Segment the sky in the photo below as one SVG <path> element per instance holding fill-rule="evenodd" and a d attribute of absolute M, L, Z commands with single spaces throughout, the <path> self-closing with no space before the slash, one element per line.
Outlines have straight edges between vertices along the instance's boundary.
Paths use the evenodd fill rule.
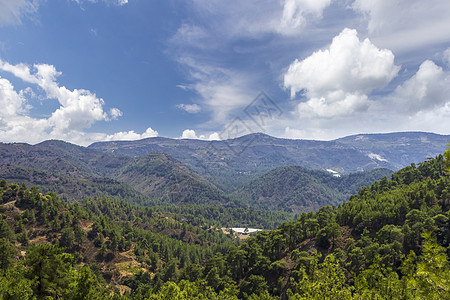
<path fill-rule="evenodd" d="M 158 136 L 175 138 L 224 139 L 257 132 L 285 138 L 329 140 L 353 134 L 404 131 L 424 131 L 450 135 L 450 2 L 446 0 L 227 0 L 152 0 L 0 0 L 0 142 L 24 142 L 33 144 L 50 139 L 58 139 L 85 146 L 97 141 L 132 140 Z"/>

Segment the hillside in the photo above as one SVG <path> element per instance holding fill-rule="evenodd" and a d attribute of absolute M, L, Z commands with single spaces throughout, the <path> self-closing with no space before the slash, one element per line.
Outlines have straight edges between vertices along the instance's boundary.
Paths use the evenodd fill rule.
<path fill-rule="evenodd" d="M 372 158 L 387 162 L 391 165 L 390 169 L 397 170 L 406 166 L 412 163 L 416 163 L 421 162 L 430 157 L 434 157 L 445 150 L 445 144 L 450 141 L 450 136 L 440 135 L 430 133 L 418 132 L 410 132 L 408 133 L 365 134 L 360 134 L 337 139 L 336 141 L 342 144 L 353 147 Z"/>
<path fill-rule="evenodd" d="M 237 198 L 246 201 L 254 207 L 272 210 L 282 210 L 294 212 L 316 211 L 321 207 L 329 205 L 337 205 L 347 200 L 349 196 L 355 193 L 362 187 L 380 179 L 385 176 L 390 177 L 392 171 L 385 169 L 374 169 L 370 171 L 360 172 L 340 176 L 336 177 L 325 171 L 311 170 L 302 167 L 294 166 L 276 168 L 250 182 L 233 194 Z"/>
<path fill-rule="evenodd" d="M 142 271 L 164 274 L 160 280 L 167 280 L 174 276 L 174 262 L 179 267 L 203 261 L 214 253 L 224 251 L 236 243 L 233 237 L 218 230 L 209 230 L 193 225 L 189 220 L 179 221 L 183 215 L 155 212 L 151 209 L 136 207 L 121 201 L 105 199 L 88 200 L 70 205 L 61 201 L 55 193 L 44 195 L 36 188 L 27 189 L 25 185 L 9 184 L 4 180 L 0 180 L 0 299 L 29 299 L 33 293 L 38 299 L 60 297 L 67 299 L 101 299 L 111 293 L 129 290 L 122 284 Z M 4 273 L 19 260 L 23 260 L 24 269 L 18 264 L 12 273 Z M 84 286 L 73 285 L 76 283 Z"/>
<path fill-rule="evenodd" d="M 83 147 L 60 141 L 47 141 L 36 145 L 20 144 L 0 144 L 0 177 L 29 185 L 37 185 L 45 191 L 54 191 L 61 195 L 66 201 L 80 200 L 86 197 L 95 197 L 99 196 L 116 197 L 135 203 L 146 205 L 152 205 L 156 203 L 171 204 L 219 204 L 235 206 L 222 192 L 185 166 L 164 154 L 160 153 L 148 154 L 138 158 L 103 153 Z"/>
<path fill-rule="evenodd" d="M 85 176 L 81 177 L 73 176 L 65 176 L 57 173 L 27 168 L 8 164 L 0 165 L 0 178 L 5 179 L 9 182 L 23 183 L 28 186 L 37 185 L 43 193 L 56 192 L 62 200 L 68 202 L 79 201 L 85 198 L 102 197 L 106 197 L 123 200 L 131 203 L 135 203 L 145 205 L 156 204 L 159 202 L 144 195 L 125 183 L 112 179 L 104 177 Z"/>
<path fill-rule="evenodd" d="M 180 215 L 155 212 L 148 208 L 138 208 L 122 202 L 104 199 L 86 200 L 81 204 L 69 205 L 61 202 L 55 194 L 43 195 L 36 189 L 0 181 L 0 190 L 2 197 L 0 228 L 0 296 L 4 298 L 60 297 L 73 299 L 300 299 L 450 299 L 450 266 L 449 262 L 450 232 L 449 220 L 450 196 L 450 149 L 445 154 L 416 165 L 409 166 L 393 174 L 391 181 L 385 178 L 361 189 L 347 202 L 336 207 L 323 207 L 316 212 L 304 213 L 295 221 L 283 224 L 277 230 L 261 232 L 238 247 L 231 237 L 215 227 L 195 225 Z"/>
<path fill-rule="evenodd" d="M 149 153 L 133 160 L 118 170 L 114 178 L 129 185 L 134 187 L 138 191 L 153 199 L 157 199 L 166 204 L 180 205 L 181 204 L 199 204 L 229 206 L 239 206 L 239 203 L 232 203 L 228 197 L 215 187 L 207 182 L 199 175 L 189 169 L 174 159 L 162 153 Z"/>
<path fill-rule="evenodd" d="M 276 138 L 261 133 L 249 135 L 230 140 L 216 141 L 208 141 L 181 139 L 171 139 L 158 137 L 145 139 L 137 141 L 119 141 L 94 143 L 88 147 L 104 152 L 137 157 L 150 152 L 162 152 L 178 160 L 193 170 L 206 177 L 214 184 L 226 192 L 233 192 L 257 176 L 265 173 L 276 167 L 295 165 L 311 169 L 325 170 L 330 169 L 346 174 L 358 171 L 369 170 L 376 168 L 386 168 L 394 171 L 413 163 L 417 163 L 441 153 L 446 149 L 446 143 L 450 140 L 450 136 L 446 136 L 429 133 L 406 132 L 402 133 L 363 135 L 353 136 L 331 141 L 297 140 Z M 366 143 L 366 138 L 377 142 Z"/>

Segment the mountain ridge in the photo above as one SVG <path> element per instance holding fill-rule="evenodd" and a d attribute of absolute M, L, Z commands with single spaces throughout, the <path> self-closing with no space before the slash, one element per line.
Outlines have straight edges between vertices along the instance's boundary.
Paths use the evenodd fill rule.
<path fill-rule="evenodd" d="M 412 163 L 417 163 L 441 153 L 446 149 L 446 144 L 450 139 L 450 135 L 444 135 L 422 132 L 398 132 L 392 133 L 354 135 L 330 141 L 305 140 L 276 138 L 262 133 L 256 133 L 228 140 L 218 141 L 211 141 L 180 139 L 173 139 L 157 137 L 134 141 L 97 142 L 87 147 L 108 153 L 132 156 L 138 156 L 151 152 L 163 152 L 173 157 L 205 177 L 226 192 L 232 192 L 250 181 L 257 176 L 269 171 L 274 168 L 283 166 L 296 165 L 312 169 L 326 170 L 331 169 L 345 174 L 377 168 L 386 168 L 395 171 Z M 364 144 L 366 139 L 372 142 L 368 146 Z M 403 141 L 400 145 L 397 140 Z"/>

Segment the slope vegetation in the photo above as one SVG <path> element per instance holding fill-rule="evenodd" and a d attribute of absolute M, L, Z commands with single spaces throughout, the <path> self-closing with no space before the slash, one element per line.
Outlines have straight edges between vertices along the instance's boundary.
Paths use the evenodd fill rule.
<path fill-rule="evenodd" d="M 362 187 L 386 176 L 390 176 L 392 171 L 385 169 L 374 169 L 370 171 L 353 173 L 348 175 L 344 175 L 340 177 L 336 177 L 327 172 L 307 169 L 302 167 L 294 166 L 287 167 L 279 167 L 255 179 L 233 194 L 237 198 L 247 200 L 252 206 L 265 209 L 290 211 L 295 212 L 313 211 L 327 205 L 337 205 L 347 200 L 349 196 L 357 192 Z"/>

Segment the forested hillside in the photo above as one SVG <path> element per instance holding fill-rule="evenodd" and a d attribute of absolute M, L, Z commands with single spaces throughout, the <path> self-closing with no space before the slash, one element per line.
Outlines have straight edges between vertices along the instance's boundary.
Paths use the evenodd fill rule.
<path fill-rule="evenodd" d="M 158 137 L 134 141 L 122 141 L 100 142 L 90 145 L 88 149 L 95 149 L 105 153 L 136 157 L 153 152 L 162 152 L 176 159 L 198 173 L 205 176 L 208 180 L 227 193 L 235 191 L 253 179 L 275 168 L 283 166 L 300 166 L 310 169 L 317 169 L 321 170 L 332 169 L 345 174 L 377 168 L 385 168 L 396 171 L 412 163 L 419 163 L 429 157 L 434 157 L 444 151 L 450 136 L 421 132 L 399 132 L 383 134 L 361 134 L 330 141 L 324 141 L 276 138 L 262 133 L 251 134 L 233 139 L 210 141 L 186 139 L 174 139 Z"/>
<path fill-rule="evenodd" d="M 44 141 L 34 146 L 22 143 L 0 144 L 0 178 L 30 186 L 37 185 L 43 193 L 55 192 L 66 202 L 80 201 L 85 198 L 106 197 L 144 206 L 159 206 L 172 209 L 171 205 L 200 205 L 235 208 L 240 215 L 239 209 L 249 208 L 253 211 L 269 210 L 274 212 L 269 219 L 280 215 L 280 211 L 295 213 L 316 210 L 325 205 L 336 205 L 346 200 L 361 187 L 391 173 L 385 169 L 376 169 L 343 175 L 341 179 L 334 178 L 324 171 L 307 169 L 297 166 L 280 167 L 260 176 L 249 167 L 228 156 L 241 171 L 229 169 L 228 159 L 215 163 L 209 164 L 209 160 L 197 157 L 204 164 L 208 164 L 209 171 L 217 175 L 200 174 L 178 160 L 162 152 L 151 152 L 137 157 L 127 156 L 112 152 L 106 153 L 60 141 Z M 263 135 L 257 135 L 262 140 L 253 142 L 263 147 L 242 155 L 250 155 L 248 163 L 255 165 L 251 161 L 271 151 L 266 144 L 274 138 Z M 205 146 L 203 141 L 193 141 L 158 139 L 168 143 L 165 148 L 158 150 L 179 149 L 173 153 L 183 153 L 183 143 Z M 216 175 L 223 180 L 239 181 L 238 185 L 231 188 L 221 189 L 213 183 Z M 288 150 L 282 164 L 296 163 L 295 152 Z M 272 153 L 261 160 L 261 164 L 269 163 L 278 154 Z M 306 141 L 302 143 L 324 147 L 320 142 Z M 290 218 L 288 217 L 272 223 L 278 225 Z M 200 157 L 205 153 L 201 148 L 196 148 Z M 237 223 L 233 226 L 241 227 L 250 222 Z M 340 155 L 336 155 L 327 160 L 339 160 Z M 291 147 L 295 147 L 297 141 L 289 141 Z M 323 156 L 319 150 L 316 160 Z M 303 156 L 309 156 L 310 148 Z M 135 149 L 131 146 L 130 153 L 134 153 Z M 231 195 L 227 190 L 236 190 Z M 326 151 L 345 151 L 337 149 Z M 185 155 L 190 156 L 190 149 Z"/>
<path fill-rule="evenodd" d="M 450 244 L 450 149 L 445 154 L 416 165 L 412 165 L 393 174 L 391 179 L 385 178 L 361 189 L 346 202 L 336 207 L 326 206 L 315 212 L 304 213 L 295 221 L 283 224 L 276 230 L 263 232 L 239 245 L 234 238 L 206 222 L 201 225 L 177 213 L 164 213 L 114 200 L 98 199 L 71 205 L 61 202 L 55 194 L 42 195 L 38 189 L 1 182 L 0 259 L 0 295 L 4 298 L 30 299 L 34 296 L 40 299 L 47 297 L 70 299 L 340 299 L 450 299 L 450 268 L 449 264 Z"/>
<path fill-rule="evenodd" d="M 235 198 L 246 200 L 254 207 L 272 210 L 280 210 L 299 213 L 318 210 L 320 208 L 327 205 L 337 205 L 347 200 L 349 196 L 355 193 L 362 187 L 380 179 L 386 176 L 390 176 L 393 172 L 387 169 L 375 169 L 368 171 L 354 173 L 347 175 L 334 176 L 327 172 L 319 170 L 311 170 L 297 166 L 290 166 L 276 168 L 261 176 L 253 180 L 237 191 L 232 194 Z"/>
<path fill-rule="evenodd" d="M 159 199 L 160 202 L 167 204 L 200 204 L 230 206 L 240 206 L 238 201 L 234 203 L 222 192 L 214 186 L 179 162 L 163 153 L 150 153 L 134 159 L 123 167 L 117 170 L 115 178 L 120 181 L 128 184 L 132 186 L 138 191 L 152 199 Z"/>

